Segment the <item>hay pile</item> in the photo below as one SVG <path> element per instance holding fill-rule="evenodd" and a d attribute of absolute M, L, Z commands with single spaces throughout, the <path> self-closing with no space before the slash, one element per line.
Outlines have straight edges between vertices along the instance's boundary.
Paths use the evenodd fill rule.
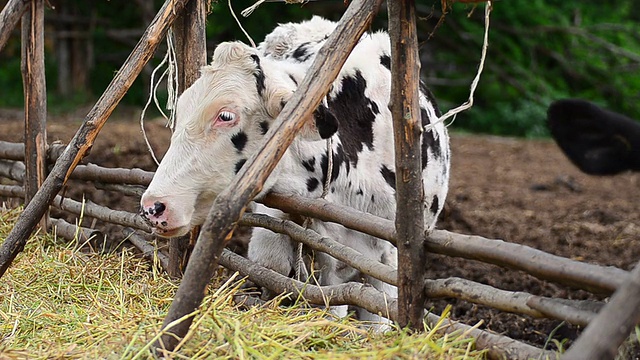
<path fill-rule="evenodd" d="M 99 255 L 76 243 L 65 243 L 48 234 L 40 234 L 33 237 L 0 282 L 0 359 L 49 359 L 54 358 L 77 359 L 133 359 L 150 357 L 149 348 L 156 337 L 178 285 L 146 261 L 129 251 Z M 304 358 L 315 359 L 332 358 L 393 358 L 480 359 L 484 353 L 473 350 L 473 339 L 463 336 L 441 336 L 433 330 L 413 336 L 399 329 L 379 336 L 365 330 L 363 324 L 350 318 L 336 319 L 324 310 L 306 306 L 301 298 L 294 306 L 278 307 L 279 299 L 246 310 L 234 303 L 233 298 L 239 291 L 243 279 L 221 271 L 200 308 L 189 334 L 170 357 L 194 359 L 229 358 Z M 6 238 L 20 210 L 0 210 L 0 239 Z"/>

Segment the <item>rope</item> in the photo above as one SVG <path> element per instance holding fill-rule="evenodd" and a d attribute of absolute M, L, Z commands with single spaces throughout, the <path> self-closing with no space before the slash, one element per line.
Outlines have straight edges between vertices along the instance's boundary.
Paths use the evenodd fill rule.
<path fill-rule="evenodd" d="M 450 126 L 455 120 L 457 114 L 470 108 L 473 106 L 474 100 L 473 96 L 478 85 L 483 70 L 487 52 L 488 44 L 488 36 L 490 24 L 490 15 L 492 8 L 492 2 L 487 0 L 485 7 L 485 24 L 481 57 L 476 75 L 471 84 L 469 97 L 467 101 L 461 105 L 449 111 L 440 117 L 432 124 L 428 124 L 424 127 L 425 131 L 430 131 L 438 124 L 443 122 L 452 117 L 451 122 L 445 126 Z"/>

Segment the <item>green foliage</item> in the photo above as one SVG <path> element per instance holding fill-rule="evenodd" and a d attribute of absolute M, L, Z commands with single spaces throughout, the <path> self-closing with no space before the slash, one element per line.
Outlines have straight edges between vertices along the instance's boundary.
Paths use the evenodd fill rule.
<path fill-rule="evenodd" d="M 605 3 L 593 0 L 584 1 L 532 0 L 525 2 L 495 2 L 492 14 L 488 53 L 482 79 L 474 97 L 476 105 L 464 115 L 458 117 L 454 127 L 472 131 L 504 135 L 529 136 L 543 136 L 547 134 L 545 126 L 546 109 L 552 101 L 569 97 L 586 99 L 640 120 L 640 27 L 637 21 L 639 14 L 634 9 L 632 0 L 618 0 Z M 449 13 L 444 16 L 444 21 L 426 45 L 433 53 L 427 66 L 429 70 L 427 78 L 449 79 L 449 82 L 432 84 L 431 88 L 440 100 L 445 110 L 465 101 L 468 96 L 470 83 L 475 75 L 482 45 L 484 5 L 476 7 L 455 3 Z M 426 21 L 422 26 L 428 30 L 433 22 Z"/>
<path fill-rule="evenodd" d="M 503 1 L 495 2 L 491 18 L 490 45 L 482 78 L 474 98 L 474 107 L 458 117 L 453 127 L 469 131 L 518 136 L 546 136 L 545 119 L 547 106 L 554 100 L 570 97 L 583 98 L 640 120 L 640 13 L 632 0 L 597 1 L 530 0 L 525 2 Z M 466 101 L 479 62 L 482 44 L 484 4 L 446 2 L 449 6 L 442 16 L 442 0 L 423 0 L 417 2 L 424 79 L 439 100 L 442 109 L 446 110 Z M 58 1 L 55 8 L 48 8 L 45 16 L 50 20 L 61 14 L 61 4 L 71 8 L 72 15 L 80 19 L 95 19 L 93 27 L 82 27 L 93 45 L 94 61 L 90 70 L 87 88 L 69 96 L 60 96 L 57 92 L 57 54 L 53 34 L 59 21 L 49 21 L 45 32 L 48 99 L 53 112 L 66 110 L 83 102 L 91 103 L 103 92 L 132 49 L 138 37 L 125 40 L 114 38 L 113 30 L 144 29 L 150 18 L 143 16 L 139 4 L 118 0 L 90 2 Z M 257 43 L 279 23 L 305 19 L 315 14 L 338 20 L 346 6 L 340 1 L 317 1 L 301 5 L 277 3 L 263 3 L 248 19 L 239 15 L 243 9 L 253 4 L 255 0 L 233 0 L 234 10 L 246 30 Z M 20 39 L 17 31 L 0 54 L 0 107 L 21 107 L 23 102 L 20 69 Z M 231 40 L 248 41 L 231 15 L 227 1 L 214 1 L 206 24 L 209 57 L 218 42 Z M 125 104 L 140 106 L 147 101 L 149 74 L 148 70 L 134 84 L 123 100 Z M 152 67 L 159 63 L 166 50 L 163 43 L 151 63 Z M 385 27 L 384 8 L 372 28 Z M 158 10 L 164 1 L 154 0 L 153 12 Z"/>

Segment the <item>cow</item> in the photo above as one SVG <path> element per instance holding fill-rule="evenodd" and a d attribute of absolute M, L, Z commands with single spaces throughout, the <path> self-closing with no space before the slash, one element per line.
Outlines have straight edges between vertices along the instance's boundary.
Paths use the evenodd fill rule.
<path fill-rule="evenodd" d="M 566 156 L 583 172 L 593 175 L 614 175 L 626 171 L 640 171 L 640 124 L 636 121 L 625 116 L 602 108 L 588 101 L 577 99 L 563 99 L 550 104 L 547 115 L 547 124 L 553 137 Z"/>
<path fill-rule="evenodd" d="M 220 43 L 215 50 L 211 63 L 202 69 L 200 78 L 180 96 L 177 107 L 176 125 L 170 146 L 141 200 L 141 212 L 159 236 L 170 237 L 186 234 L 192 227 L 203 223 L 216 196 L 231 182 L 250 156 L 259 148 L 275 119 L 303 79 L 313 59 L 336 24 L 320 18 L 314 18 L 307 22 L 281 25 L 256 49 L 239 42 Z M 390 46 L 388 33 L 379 32 L 364 34 L 345 63 L 325 99 L 309 118 L 265 183 L 257 198 L 273 192 L 317 198 L 324 194 L 327 201 L 348 206 L 391 220 L 395 219 L 395 170 L 392 123 L 389 107 L 391 78 L 390 67 Z M 431 93 L 421 85 L 420 104 L 422 124 L 433 126 L 422 134 L 423 195 L 425 212 L 425 229 L 433 229 L 447 195 L 450 166 L 449 139 L 445 125 L 436 121 L 440 113 Z M 287 277 L 292 274 L 296 260 L 294 244 L 287 236 L 256 227 L 249 243 L 248 258 Z M 396 249 L 391 244 L 371 236 L 347 229 L 340 225 L 314 220 L 306 225 L 320 234 L 335 239 L 368 257 L 397 268 Z M 316 254 L 317 280 L 321 285 L 333 285 L 362 278 L 357 271 L 325 254 Z M 365 281 L 392 297 L 397 297 L 396 287 L 364 275 Z M 290 217 L 279 210 L 256 204 L 254 211 L 285 219 Z M 358 314 L 361 319 L 385 323 L 386 319 L 359 309 Z M 346 316 L 347 306 L 331 308 L 336 315 Z M 334 165 L 329 172 L 329 155 Z M 293 36 L 278 36 L 290 32 Z"/>

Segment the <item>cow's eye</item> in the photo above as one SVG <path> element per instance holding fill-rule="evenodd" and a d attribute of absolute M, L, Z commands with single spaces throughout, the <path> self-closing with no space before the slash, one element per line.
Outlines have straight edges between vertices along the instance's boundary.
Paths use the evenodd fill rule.
<path fill-rule="evenodd" d="M 218 116 L 218 119 L 221 121 L 226 122 L 230 122 L 236 119 L 236 114 L 232 112 L 228 111 L 221 111 Z"/>

